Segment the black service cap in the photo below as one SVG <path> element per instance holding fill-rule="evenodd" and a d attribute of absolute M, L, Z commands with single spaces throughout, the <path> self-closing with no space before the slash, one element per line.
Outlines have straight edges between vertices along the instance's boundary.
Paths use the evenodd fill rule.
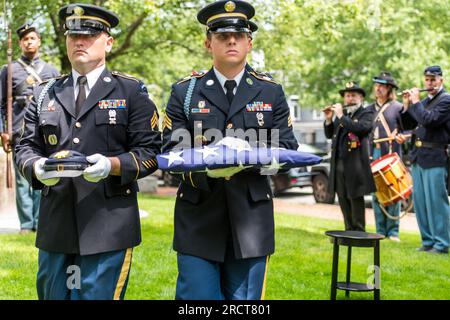
<path fill-rule="evenodd" d="M 215 33 L 234 32 L 243 32 L 250 33 L 255 31 L 259 28 L 255 23 L 249 20 L 255 15 L 255 9 L 249 2 L 234 0 L 236 1 L 217 1 L 208 5 L 200 10 L 198 13 L 197 18 L 200 23 L 207 26 L 207 32 Z"/>
<path fill-rule="evenodd" d="M 66 31 L 67 34 L 96 34 L 102 32 L 110 33 L 110 29 L 118 25 L 119 19 L 116 14 L 99 6 L 76 3 L 67 5 L 60 9 L 59 14 L 59 18 L 64 22 L 63 27 Z"/>

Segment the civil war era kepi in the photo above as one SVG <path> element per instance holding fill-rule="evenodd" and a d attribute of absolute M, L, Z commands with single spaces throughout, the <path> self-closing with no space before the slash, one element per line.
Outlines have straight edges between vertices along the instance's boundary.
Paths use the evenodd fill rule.
<path fill-rule="evenodd" d="M 427 67 L 424 71 L 424 75 L 433 76 L 442 76 L 443 74 L 442 70 L 440 66 L 434 65 L 436 66 L 431 66 Z"/>
<path fill-rule="evenodd" d="M 207 26 L 207 32 L 214 33 L 239 32 L 251 33 L 257 30 L 258 26 L 250 20 L 255 14 L 255 9 L 251 4 L 244 1 L 237 1 L 217 1 L 208 5 L 199 11 L 197 18 L 200 23 Z"/>
<path fill-rule="evenodd" d="M 21 39 L 27 34 L 31 32 L 36 32 L 38 35 L 39 37 L 39 33 L 33 25 L 27 22 L 16 29 L 17 36 L 18 34 L 19 39 Z"/>
<path fill-rule="evenodd" d="M 98 6 L 87 4 L 76 3 L 67 5 L 60 9 L 59 14 L 59 18 L 63 23 L 63 27 L 67 34 L 82 34 L 86 35 L 91 34 L 96 34 L 102 32 L 106 32 L 109 34 L 111 29 L 118 25 L 119 19 L 115 13 Z"/>

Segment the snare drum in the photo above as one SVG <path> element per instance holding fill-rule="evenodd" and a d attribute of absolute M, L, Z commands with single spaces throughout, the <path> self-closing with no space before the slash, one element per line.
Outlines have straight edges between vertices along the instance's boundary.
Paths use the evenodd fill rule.
<path fill-rule="evenodd" d="M 396 203 L 401 200 L 405 199 L 413 192 L 412 178 L 409 172 L 401 160 L 397 153 L 390 153 L 371 163 L 371 168 L 377 191 L 376 196 L 380 204 L 384 206 L 388 206 Z"/>

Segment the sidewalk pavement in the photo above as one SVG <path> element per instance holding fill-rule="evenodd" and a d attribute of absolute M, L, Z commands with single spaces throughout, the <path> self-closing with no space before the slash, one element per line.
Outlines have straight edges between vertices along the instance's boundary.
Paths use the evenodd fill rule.
<path fill-rule="evenodd" d="M 15 205 L 13 205 L 8 207 L 0 209 L 0 234 L 9 233 L 16 233 L 20 231 L 20 224 L 16 210 Z"/>

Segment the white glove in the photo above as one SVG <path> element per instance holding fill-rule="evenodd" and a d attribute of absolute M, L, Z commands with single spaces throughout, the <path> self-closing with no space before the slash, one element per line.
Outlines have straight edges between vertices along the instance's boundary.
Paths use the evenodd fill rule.
<path fill-rule="evenodd" d="M 241 166 L 237 167 L 221 168 L 219 169 L 207 170 L 207 176 L 213 178 L 221 178 L 230 177 L 245 169 L 247 167 Z"/>
<path fill-rule="evenodd" d="M 48 158 L 42 157 L 33 164 L 34 172 L 37 179 L 42 183 L 47 186 L 53 186 L 57 184 L 59 182 L 60 178 L 48 178 L 48 173 L 44 171 L 44 164 L 47 159 Z"/>
<path fill-rule="evenodd" d="M 94 154 L 85 158 L 86 160 L 93 165 L 88 167 L 83 171 L 83 175 L 84 179 L 90 182 L 96 183 L 101 180 L 105 178 L 109 175 L 111 168 L 111 161 L 106 157 L 100 154 Z"/>
<path fill-rule="evenodd" d="M 236 150 L 251 150 L 251 147 L 249 143 L 245 140 L 234 137 L 225 137 L 216 143 L 215 145 L 223 145 L 231 149 Z"/>

